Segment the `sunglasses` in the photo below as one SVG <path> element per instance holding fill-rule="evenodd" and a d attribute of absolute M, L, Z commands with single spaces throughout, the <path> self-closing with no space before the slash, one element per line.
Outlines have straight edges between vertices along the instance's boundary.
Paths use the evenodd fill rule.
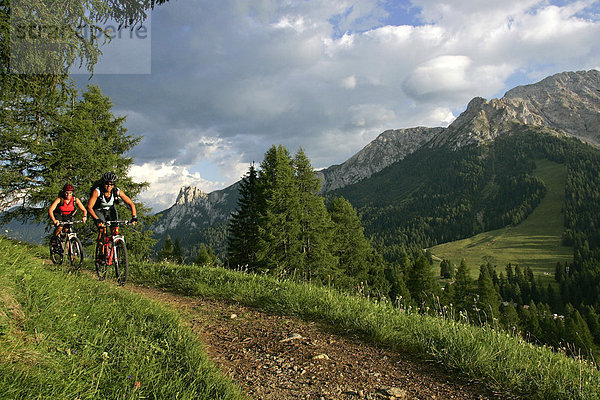
<path fill-rule="evenodd" d="M 106 183 L 105 186 L 114 186 L 114 183 L 110 182 L 111 183 Z"/>

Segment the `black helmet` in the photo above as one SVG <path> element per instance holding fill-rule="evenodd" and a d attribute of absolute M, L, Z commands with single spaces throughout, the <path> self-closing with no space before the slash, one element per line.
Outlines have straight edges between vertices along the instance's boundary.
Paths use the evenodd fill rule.
<path fill-rule="evenodd" d="M 113 172 L 105 172 L 102 177 L 102 181 L 106 183 L 109 182 L 114 182 L 118 179 L 117 175 Z"/>

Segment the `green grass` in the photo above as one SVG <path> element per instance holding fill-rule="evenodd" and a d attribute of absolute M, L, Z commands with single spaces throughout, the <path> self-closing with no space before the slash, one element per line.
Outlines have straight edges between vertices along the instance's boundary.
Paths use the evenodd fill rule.
<path fill-rule="evenodd" d="M 464 258 L 472 272 L 472 276 L 476 277 L 481 264 L 490 263 L 502 268 L 509 263 L 531 267 L 534 272 L 541 275 L 553 273 L 557 262 L 573 261 L 573 249 L 562 245 L 561 240 L 564 229 L 562 208 L 564 201 L 564 191 L 566 179 L 566 166 L 546 160 L 537 160 L 534 175 L 542 180 L 548 189 L 545 197 L 531 214 L 519 225 L 482 233 L 467 239 L 446 243 L 435 246 L 430 249 L 432 254 L 439 259 L 447 259 L 457 264 Z"/>
<path fill-rule="evenodd" d="M 583 360 L 571 358 L 561 353 L 556 353 L 547 348 L 532 345 L 515 336 L 487 327 L 479 328 L 451 317 L 452 312 L 446 309 L 440 310 L 440 315 L 436 317 L 398 309 L 389 304 L 338 292 L 324 287 L 278 280 L 272 277 L 215 268 L 154 263 L 133 265 L 132 276 L 135 281 L 189 296 L 219 298 L 240 303 L 274 313 L 298 316 L 305 319 L 324 323 L 342 332 L 358 334 L 374 344 L 412 353 L 440 363 L 475 380 L 481 381 L 491 389 L 506 396 L 527 399 L 600 399 L 600 373 L 595 365 Z"/>
<path fill-rule="evenodd" d="M 242 398 L 238 389 L 220 374 L 210 362 L 196 336 L 180 322 L 178 315 L 159 304 L 126 292 L 109 282 L 99 282 L 80 274 L 64 274 L 31 255 L 31 249 L 0 237 L 0 398 L 12 399 L 235 399 Z"/>
<path fill-rule="evenodd" d="M 160 305 L 127 293 L 110 282 L 98 282 L 84 275 L 66 274 L 41 263 L 29 250 L 0 238 L 0 392 L 8 398 L 55 398 L 59 399 L 126 398 L 234 399 L 239 395 L 237 389 L 217 373 L 207 360 L 197 339 L 181 325 L 178 316 Z M 304 319 L 323 323 L 345 333 L 356 333 L 374 344 L 413 354 L 440 363 L 462 375 L 481 382 L 505 397 L 529 399 L 600 399 L 600 371 L 589 362 L 526 343 L 522 339 L 488 327 L 479 328 L 453 318 L 451 310 L 443 309 L 437 317 L 397 309 L 388 303 L 342 293 L 328 288 L 224 269 L 159 263 L 131 263 L 131 280 L 185 295 L 226 299 L 274 313 L 299 316 Z"/>

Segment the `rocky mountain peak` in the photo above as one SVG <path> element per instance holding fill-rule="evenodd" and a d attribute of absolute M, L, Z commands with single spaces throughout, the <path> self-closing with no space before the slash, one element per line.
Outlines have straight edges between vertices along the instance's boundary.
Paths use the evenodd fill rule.
<path fill-rule="evenodd" d="M 600 71 L 591 70 L 589 71 L 565 72 L 548 77 L 537 83 L 517 87 L 507 92 L 502 99 L 508 104 L 519 102 L 524 103 L 530 112 L 539 116 L 542 125 L 557 129 L 595 145 L 600 145 Z"/>
<path fill-rule="evenodd" d="M 342 164 L 332 166 L 317 173 L 322 179 L 322 192 L 326 192 L 352 184 L 369 177 L 373 174 L 402 159 L 426 143 L 441 132 L 445 128 L 435 128 L 417 127 L 415 128 L 388 130 L 381 133 L 378 137 L 349 159 Z"/>
<path fill-rule="evenodd" d="M 207 199 L 207 194 L 203 192 L 198 188 L 193 186 L 183 186 L 180 190 L 175 203 L 177 205 L 189 205 L 193 204 L 198 203 L 200 199 Z"/>
<path fill-rule="evenodd" d="M 488 101 L 478 96 L 471 101 L 466 110 L 440 135 L 431 142 L 432 146 L 445 145 L 457 148 L 470 144 L 490 142 L 500 135 L 511 131 L 511 126 L 515 123 L 548 127 L 596 145 L 600 145 L 600 72 L 595 70 L 589 71 L 567 72 L 554 75 L 534 84 L 517 87 L 507 92 L 503 98 Z"/>

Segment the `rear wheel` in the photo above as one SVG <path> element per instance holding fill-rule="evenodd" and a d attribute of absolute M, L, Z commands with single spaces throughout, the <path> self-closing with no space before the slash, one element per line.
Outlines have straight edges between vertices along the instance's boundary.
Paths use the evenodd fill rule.
<path fill-rule="evenodd" d="M 95 254 L 95 263 L 97 275 L 100 281 L 106 279 L 107 273 L 107 266 L 106 257 L 103 250 L 104 246 L 101 244 L 97 244 Z"/>
<path fill-rule="evenodd" d="M 80 241 L 77 237 L 73 237 L 69 240 L 70 244 L 70 249 L 69 260 L 73 268 L 78 269 L 80 268 L 83 262 L 84 256 L 83 249 Z"/>
<path fill-rule="evenodd" d="M 59 265 L 63 262 L 63 248 L 61 239 L 57 236 L 52 236 L 49 243 L 50 256 L 53 263 Z"/>
<path fill-rule="evenodd" d="M 113 248 L 115 270 L 116 278 L 119 285 L 124 285 L 127 279 L 128 273 L 128 258 L 127 249 L 124 240 L 116 240 L 114 244 L 114 250 Z"/>

